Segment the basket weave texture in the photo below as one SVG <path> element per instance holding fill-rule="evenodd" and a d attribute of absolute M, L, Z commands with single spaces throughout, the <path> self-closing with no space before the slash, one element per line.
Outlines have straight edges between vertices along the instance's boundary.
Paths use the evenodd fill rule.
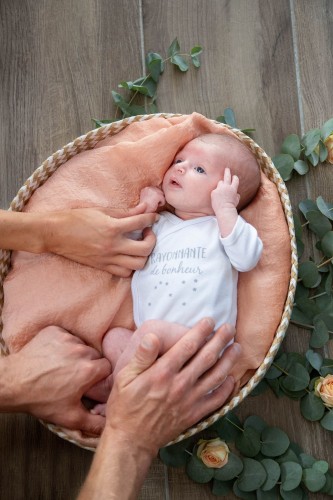
<path fill-rule="evenodd" d="M 200 422 L 177 437 L 171 444 L 181 441 L 207 428 L 220 418 L 240 404 L 243 400 L 256 386 L 262 380 L 271 364 L 284 338 L 290 319 L 297 281 L 297 250 L 291 204 L 286 187 L 280 175 L 267 155 L 253 140 L 239 130 L 224 124 L 220 126 L 229 128 L 244 143 L 249 147 L 256 157 L 262 171 L 276 186 L 283 208 L 289 231 L 291 250 L 290 275 L 289 286 L 282 316 L 270 348 L 261 364 L 247 384 L 223 407 L 206 419 Z M 100 141 L 119 132 L 129 125 L 134 122 L 148 120 L 154 117 L 170 118 L 183 115 L 167 113 L 157 113 L 159 114 L 142 115 L 123 119 L 91 131 L 84 135 L 79 137 L 56 152 L 44 161 L 27 180 L 21 188 L 11 203 L 9 210 L 21 211 L 36 190 L 62 165 L 71 158 L 83 151 L 91 149 Z M 0 317 L 2 312 L 4 298 L 3 289 L 3 283 L 10 266 L 10 251 L 0 250 Z M 86 446 L 76 440 L 67 430 L 48 423 L 42 422 L 48 428 L 59 436 L 84 448 L 94 450 L 96 445 Z M 8 349 L 2 337 L 2 322 L 0 318 L 0 345 L 1 355 L 8 355 Z"/>

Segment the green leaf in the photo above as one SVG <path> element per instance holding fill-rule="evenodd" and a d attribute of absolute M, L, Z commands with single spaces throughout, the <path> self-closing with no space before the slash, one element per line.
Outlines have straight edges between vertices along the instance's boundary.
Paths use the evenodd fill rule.
<path fill-rule="evenodd" d="M 92 120 L 95 124 L 97 127 L 98 128 L 104 126 L 106 124 L 112 123 L 112 122 L 116 120 L 109 119 L 101 120 L 95 119 L 93 118 Z"/>
<path fill-rule="evenodd" d="M 226 416 L 214 423 L 209 429 L 215 430 L 220 438 L 228 442 L 235 441 L 236 437 L 242 432 L 242 425 L 240 421 L 237 416 L 233 413 L 229 412 Z"/>
<path fill-rule="evenodd" d="M 320 348 L 322 347 L 328 342 L 329 338 L 328 328 L 327 327 L 323 320 L 317 318 L 314 322 L 314 329 L 311 334 L 309 346 L 313 348 Z"/>
<path fill-rule="evenodd" d="M 317 206 L 321 213 L 331 220 L 333 220 L 333 204 L 329 203 L 326 203 L 322 197 L 323 196 L 319 196 L 316 201 Z"/>
<path fill-rule="evenodd" d="M 266 458 L 261 461 L 261 463 L 265 469 L 267 475 L 267 479 L 266 480 L 263 484 L 261 488 L 264 491 L 268 491 L 272 489 L 276 484 L 279 479 L 280 475 L 280 467 L 278 463 L 272 459 Z"/>
<path fill-rule="evenodd" d="M 327 430 L 332 431 L 333 431 L 333 412 L 330 410 L 329 410 L 320 421 L 321 426 Z"/>
<path fill-rule="evenodd" d="M 306 157 L 310 163 L 314 166 L 317 166 L 319 162 L 319 154 L 315 151 L 313 151 L 307 156 Z"/>
<path fill-rule="evenodd" d="M 289 374 L 283 379 L 283 384 L 286 389 L 290 391 L 300 391 L 308 387 L 310 381 L 310 377 L 308 371 L 301 364 L 297 363 L 289 369 Z"/>
<path fill-rule="evenodd" d="M 315 421 L 319 420 L 324 416 L 325 408 L 320 398 L 316 396 L 312 391 L 303 397 L 301 401 L 300 406 L 301 413 L 306 420 Z"/>
<path fill-rule="evenodd" d="M 296 489 L 289 491 L 284 491 L 284 490 L 281 485 L 280 490 L 280 494 L 283 500 L 303 500 L 304 496 L 304 495 L 303 491 L 301 487 L 297 487 Z"/>
<path fill-rule="evenodd" d="M 318 492 L 324 486 L 326 482 L 326 478 L 325 475 L 320 472 L 319 471 L 312 468 L 308 468 L 303 470 L 303 478 L 302 478 L 305 485 L 309 490 L 311 492 Z"/>
<path fill-rule="evenodd" d="M 285 462 L 281 464 L 281 479 L 282 487 L 284 491 L 289 491 L 293 490 L 298 487 L 302 479 L 302 467 L 298 463 L 292 462 Z"/>
<path fill-rule="evenodd" d="M 247 417 L 245 421 L 244 422 L 244 428 L 250 427 L 256 430 L 261 434 L 264 428 L 268 427 L 267 426 L 266 422 L 260 417 L 255 415 L 250 415 L 252 416 Z"/>
<path fill-rule="evenodd" d="M 202 47 L 198 46 L 196 46 L 192 48 L 190 53 L 192 64 L 197 68 L 199 68 L 201 64 L 199 56 L 202 52 Z"/>
<path fill-rule="evenodd" d="M 297 160 L 294 164 L 294 170 L 296 170 L 300 175 L 304 175 L 309 171 L 309 167 L 307 162 L 303 160 Z"/>
<path fill-rule="evenodd" d="M 325 235 L 321 240 L 321 247 L 324 254 L 326 256 L 330 258 L 332 258 L 333 256 L 333 231 L 330 231 L 325 234 Z"/>
<path fill-rule="evenodd" d="M 314 288 L 318 286 L 320 282 L 321 278 L 320 274 L 315 263 L 311 261 L 307 261 L 302 263 L 299 265 L 299 274 L 298 272 L 299 279 L 301 279 L 304 286 L 308 288 Z"/>
<path fill-rule="evenodd" d="M 168 56 L 171 57 L 179 53 L 180 49 L 179 43 L 177 37 L 176 37 L 171 44 L 168 49 Z"/>
<path fill-rule="evenodd" d="M 251 391 L 250 396 L 250 397 L 254 397 L 259 395 L 266 391 L 269 387 L 266 381 L 264 379 L 259 382 L 259 384 Z"/>
<path fill-rule="evenodd" d="M 262 464 L 256 460 L 249 458 L 244 458 L 244 468 L 237 481 L 237 485 L 240 490 L 245 492 L 249 492 L 254 491 L 259 488 L 263 485 L 267 478 L 266 470 Z"/>
<path fill-rule="evenodd" d="M 300 210 L 306 218 L 306 213 L 309 211 L 313 211 L 318 210 L 318 208 L 315 202 L 309 199 L 308 199 L 301 201 L 299 204 L 299 208 Z"/>
<path fill-rule="evenodd" d="M 268 491 L 263 490 L 263 488 L 257 490 L 257 500 L 275 500 L 279 498 L 279 490 L 278 486 L 275 486 L 274 488 Z"/>
<path fill-rule="evenodd" d="M 232 109 L 231 108 L 227 108 L 225 109 L 224 110 L 224 117 L 226 124 L 230 125 L 231 127 L 236 128 L 236 121 L 234 113 Z"/>
<path fill-rule="evenodd" d="M 321 162 L 325 162 L 328 156 L 328 150 L 325 144 L 321 141 L 319 143 L 319 161 Z"/>
<path fill-rule="evenodd" d="M 213 479 L 212 491 L 213 495 L 218 496 L 224 496 L 228 494 L 231 490 L 233 486 L 233 481 L 223 482 L 216 479 Z"/>
<path fill-rule="evenodd" d="M 302 139 L 301 143 L 305 148 L 305 155 L 307 156 L 311 154 L 314 150 L 318 144 L 321 137 L 321 133 L 319 129 L 312 129 L 306 133 Z"/>
<path fill-rule="evenodd" d="M 189 478 L 198 483 L 207 483 L 213 478 L 214 474 L 214 469 L 206 467 L 200 459 L 194 455 L 192 456 L 186 465 L 186 472 Z"/>
<path fill-rule="evenodd" d="M 300 456 L 301 464 L 303 468 L 311 468 L 312 466 L 316 461 L 313 457 L 307 454 L 303 453 L 301 453 Z"/>
<path fill-rule="evenodd" d="M 294 450 L 289 447 L 285 453 L 276 458 L 277 463 L 281 464 L 287 462 L 293 462 L 300 463 L 300 461 L 296 454 Z"/>
<path fill-rule="evenodd" d="M 239 489 L 238 484 L 238 480 L 234 482 L 233 489 L 234 494 L 239 498 L 246 500 L 256 500 L 257 498 L 256 493 L 250 492 L 244 492 Z"/>
<path fill-rule="evenodd" d="M 307 351 L 305 355 L 311 366 L 319 372 L 321 367 L 323 363 L 323 358 L 321 355 L 321 354 L 315 352 L 311 349 Z"/>
<path fill-rule="evenodd" d="M 272 427 L 268 427 L 264 429 L 261 435 L 262 444 L 261 449 L 262 454 L 268 457 L 276 457 L 282 454 L 286 451 L 289 446 L 290 442 L 287 434 L 278 428 Z"/>
<path fill-rule="evenodd" d="M 217 121 L 221 123 L 226 124 L 225 117 L 222 115 L 221 115 L 217 117 L 216 120 Z"/>
<path fill-rule="evenodd" d="M 159 449 L 159 456 L 163 463 L 168 466 L 175 467 L 183 467 L 187 462 L 190 458 L 190 454 L 186 450 L 190 443 L 189 439 L 185 440 L 170 446 Z"/>
<path fill-rule="evenodd" d="M 259 432 L 251 427 L 248 427 L 244 429 L 243 433 L 239 434 L 236 439 L 235 444 L 237 448 L 244 456 L 249 457 L 255 457 L 259 453 L 261 446 L 260 440 L 260 436 Z"/>
<path fill-rule="evenodd" d="M 171 57 L 171 63 L 178 67 L 180 71 L 185 72 L 187 71 L 189 67 L 187 63 L 182 56 L 181 56 L 177 54 Z"/>
<path fill-rule="evenodd" d="M 146 62 L 148 69 L 148 71 L 152 78 L 156 83 L 158 83 L 160 76 L 164 69 L 164 65 L 162 57 L 157 53 L 152 52 L 148 52 L 147 56 L 146 57 Z"/>
<path fill-rule="evenodd" d="M 332 118 L 325 122 L 321 129 L 321 136 L 323 140 L 326 140 L 333 132 L 333 118 Z"/>
<path fill-rule="evenodd" d="M 313 469 L 316 470 L 317 470 L 323 474 L 325 474 L 328 472 L 329 466 L 328 462 L 327 462 L 323 460 L 317 460 L 312 466 Z"/>
<path fill-rule="evenodd" d="M 295 134 L 291 134 L 284 139 L 281 149 L 281 152 L 285 154 L 291 155 L 295 161 L 299 159 L 301 151 L 301 146 L 299 137 Z"/>
<path fill-rule="evenodd" d="M 241 473 L 243 469 L 243 463 L 241 459 L 236 455 L 232 453 L 229 453 L 228 460 L 227 464 L 222 467 L 218 469 L 214 469 L 214 478 L 215 478 L 221 481 L 227 481 L 233 479 Z"/>
<path fill-rule="evenodd" d="M 281 390 L 280 385 L 278 379 L 274 379 L 272 380 L 267 380 L 267 383 L 268 385 L 274 393 L 276 397 L 281 397 L 283 394 Z"/>
<path fill-rule="evenodd" d="M 320 371 L 320 375 L 324 377 L 329 374 L 333 374 L 333 359 L 325 358 L 323 361 Z"/>
<path fill-rule="evenodd" d="M 275 166 L 279 172 L 283 180 L 289 180 L 291 176 L 294 166 L 294 160 L 292 156 L 288 154 L 280 154 L 272 158 L 272 160 Z"/>
<path fill-rule="evenodd" d="M 306 218 L 309 222 L 309 229 L 316 234 L 321 238 L 329 231 L 333 228 L 330 222 L 326 216 L 321 213 L 317 211 L 308 211 L 306 215 Z"/>

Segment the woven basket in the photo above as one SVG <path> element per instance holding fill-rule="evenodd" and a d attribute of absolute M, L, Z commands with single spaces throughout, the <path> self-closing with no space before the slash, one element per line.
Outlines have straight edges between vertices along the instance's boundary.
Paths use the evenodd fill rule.
<path fill-rule="evenodd" d="M 256 157 L 261 169 L 268 179 L 276 185 L 289 229 L 291 249 L 291 267 L 289 287 L 283 313 L 270 348 L 261 364 L 247 384 L 224 406 L 208 418 L 202 421 L 179 436 L 170 444 L 178 442 L 191 436 L 207 428 L 228 412 L 238 406 L 263 378 L 271 364 L 282 342 L 289 323 L 297 280 L 297 253 L 292 211 L 287 189 L 280 175 L 267 155 L 253 140 L 239 130 L 220 124 L 228 128 L 236 135 L 249 147 Z M 80 152 L 91 149 L 100 141 L 119 132 L 133 122 L 148 120 L 154 117 L 170 118 L 183 115 L 166 113 L 159 113 L 132 117 L 124 119 L 91 131 L 68 144 L 45 160 L 41 166 L 37 168 L 20 189 L 11 204 L 9 210 L 21 211 L 36 189 L 42 185 L 60 166 Z M 3 282 L 8 272 L 10 265 L 10 251 L 0 250 L 0 317 L 2 312 L 4 295 L 3 294 Z M 48 428 L 59 436 L 84 448 L 93 450 L 95 447 L 85 446 L 74 439 L 67 430 L 48 423 L 41 422 Z M 0 318 L 0 343 L 1 355 L 8 355 L 8 350 L 2 337 L 2 322 Z"/>

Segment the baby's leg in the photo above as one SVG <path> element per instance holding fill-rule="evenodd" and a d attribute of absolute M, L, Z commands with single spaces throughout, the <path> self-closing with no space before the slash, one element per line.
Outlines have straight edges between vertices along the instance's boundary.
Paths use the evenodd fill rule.
<path fill-rule="evenodd" d="M 117 327 L 109 330 L 105 335 L 102 342 L 102 352 L 104 357 L 110 361 L 113 370 L 116 365 L 118 360 L 128 344 L 133 333 L 132 331 L 124 328 Z M 96 401 L 105 403 L 107 400 L 106 394 L 110 393 L 113 383 L 113 371 L 110 376 L 94 385 L 85 395 L 87 397 Z"/>

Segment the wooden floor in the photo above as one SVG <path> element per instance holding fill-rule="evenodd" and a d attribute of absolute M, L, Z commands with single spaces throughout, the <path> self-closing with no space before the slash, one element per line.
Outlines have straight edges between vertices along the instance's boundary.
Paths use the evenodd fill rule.
<path fill-rule="evenodd" d="M 143 54 L 149 50 L 163 54 L 176 35 L 184 51 L 199 43 L 204 47 L 201 70 L 192 69 L 184 76 L 168 67 L 160 83 L 158 102 L 160 111 L 187 113 L 196 111 L 215 119 L 228 105 L 234 109 L 240 127 L 256 127 L 255 139 L 271 156 L 278 152 L 282 140 L 288 133 L 301 133 L 322 124 L 333 115 L 333 0 L 25 0 L 0 0 L 0 7 L 0 206 L 6 208 L 22 183 L 44 159 L 64 144 L 93 128 L 91 118 L 109 118 L 113 113 L 111 92 L 121 80 L 130 80 L 143 74 Z M 61 500 L 74 499 L 91 462 L 91 453 L 63 441 L 30 417 L 9 415 L 0 417 L 0 496 L 1 500 Z M 270 393 L 248 399 L 240 406 L 239 415 L 259 414 L 270 424 L 280 426 L 310 454 L 329 461 L 332 467 L 332 435 L 302 419 L 297 404 L 285 399 L 277 400 Z M 156 459 L 141 493 L 140 499 L 192 500 L 213 498 L 208 486 L 197 485 L 189 481 L 182 470 L 168 470 Z M 294 206 L 303 198 L 321 196 L 333 202 L 333 168 L 325 165 L 305 179 L 297 179 L 288 185 Z M 302 352 L 307 347 L 308 333 L 290 327 L 286 344 L 289 350 Z M 311 498 L 325 498 L 312 494 Z"/>

